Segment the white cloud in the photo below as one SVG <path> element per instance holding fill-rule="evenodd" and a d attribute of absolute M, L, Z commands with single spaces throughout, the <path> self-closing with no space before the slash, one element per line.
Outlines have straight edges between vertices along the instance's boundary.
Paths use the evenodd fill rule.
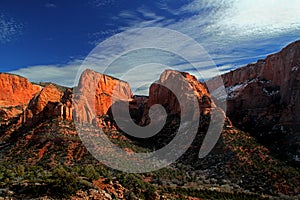
<path fill-rule="evenodd" d="M 262 1 L 256 0 L 247 0 L 239 1 L 235 0 L 229 8 L 226 9 L 224 14 L 221 18 L 216 25 L 226 33 L 236 33 L 233 35 L 250 36 L 272 36 L 275 34 L 280 34 L 296 30 L 300 30 L 300 0 L 292 0 L 288 1 L 280 0 L 266 0 Z"/>
<path fill-rule="evenodd" d="M 208 68 L 199 69 L 191 68 L 191 64 L 186 64 L 176 65 L 173 67 L 159 63 L 149 63 L 145 58 L 146 64 L 136 65 L 133 67 L 129 66 L 123 66 L 124 68 L 119 71 L 113 71 L 113 69 L 108 70 L 107 73 L 108 74 L 118 78 L 129 82 L 134 94 L 144 95 L 148 95 L 149 88 L 152 83 L 159 79 L 160 75 L 164 70 L 169 69 L 179 70 L 188 72 L 203 81 L 201 75 L 205 75 L 206 79 L 216 76 L 217 72 L 215 68 L 209 66 L 213 63 L 209 62 L 205 62 L 193 63 L 199 66 L 208 66 Z M 76 76 L 80 74 L 81 69 L 80 68 L 83 61 L 77 60 L 64 65 L 59 66 L 57 65 L 46 65 L 32 66 L 24 68 L 19 69 L 14 71 L 10 71 L 9 73 L 16 74 L 25 77 L 29 79 L 29 81 L 38 83 L 41 82 L 52 82 L 60 85 L 69 87 L 73 87 L 77 85 L 77 81 Z M 232 65 L 226 65 L 218 67 L 218 68 L 223 74 L 233 69 L 235 67 Z M 89 68 L 94 70 L 100 72 L 104 69 L 97 65 L 85 65 L 83 69 Z M 85 64 L 99 61 L 94 60 L 94 61 L 87 59 Z M 166 57 L 163 59 L 168 60 Z M 153 53 L 152 56 L 156 56 Z"/>
<path fill-rule="evenodd" d="M 135 12 L 127 10 L 123 10 L 125 11 L 121 11 L 119 14 L 119 18 L 120 17 L 124 19 L 134 19 L 138 20 L 141 19 L 137 17 L 135 13 Z"/>
<path fill-rule="evenodd" d="M 292 0 L 288 1 L 282 0 L 231 0 L 227 1 L 221 0 L 222 1 L 212 0 L 195 0 L 183 7 L 182 6 L 181 12 L 187 12 L 193 14 L 193 16 L 185 19 L 180 23 L 173 26 L 183 30 L 187 27 L 201 28 L 200 27 L 203 23 L 207 23 L 207 25 L 202 27 L 204 32 L 210 33 L 220 37 L 226 40 L 226 37 L 240 39 L 244 39 L 255 38 L 259 36 L 267 37 L 271 37 L 278 34 L 282 34 L 293 31 L 300 30 L 300 0 Z M 200 13 L 205 11 L 205 15 Z"/>
<path fill-rule="evenodd" d="M 10 42 L 20 35 L 22 30 L 23 26 L 22 24 L 15 21 L 16 20 L 4 14 L 0 14 L 0 43 L 6 43 Z"/>
<path fill-rule="evenodd" d="M 118 29 L 105 29 L 107 30 L 103 30 L 96 32 L 92 33 L 91 32 L 88 36 L 90 40 L 89 43 L 90 44 L 94 46 L 98 45 L 103 39 L 104 38 L 106 38 L 116 34 L 120 32 L 120 30 Z"/>
<path fill-rule="evenodd" d="M 264 1 L 256 0 L 197 0 L 191 1 L 178 9 L 173 9 L 168 5 L 172 3 L 166 0 L 159 3 L 159 7 L 175 16 L 170 18 L 158 14 L 155 10 L 147 9 L 144 5 L 135 11 L 126 12 L 128 11 L 122 11 L 128 15 L 120 15 L 119 20 L 126 20 L 128 26 L 120 28 L 123 30 L 128 30 L 132 28 L 145 27 L 164 27 L 179 31 L 193 38 L 201 44 L 209 53 L 216 64 L 221 65 L 232 63 L 241 66 L 261 58 L 268 54 L 279 51 L 284 46 L 288 43 L 299 38 L 300 24 L 300 0 L 292 0 L 288 2 L 281 0 L 268 0 Z"/>
<path fill-rule="evenodd" d="M 26 68 L 21 68 L 17 70 L 8 72 L 10 73 L 20 75 L 29 79 L 29 81 L 38 83 L 41 82 L 53 82 L 64 86 L 73 87 L 77 72 L 80 66 L 80 62 L 81 61 L 77 60 L 61 66 L 55 65 L 48 65 L 30 66 Z"/>
<path fill-rule="evenodd" d="M 220 73 L 224 73 L 249 62 L 249 60 L 255 60 L 280 49 L 271 49 L 270 44 L 274 43 L 274 37 L 278 45 L 286 44 L 286 40 L 276 39 L 283 35 L 292 34 L 299 30 L 300 18 L 300 0 L 292 0 L 288 4 L 282 0 L 268 0 L 264 1 L 252 0 L 195 0 L 176 10 L 170 8 L 167 1 L 160 3 L 162 9 L 179 17 L 170 18 L 160 15 L 155 11 L 143 6 L 134 11 L 130 10 L 124 10 L 114 19 L 127 23 L 126 27 L 120 27 L 120 30 L 130 30 L 134 28 L 157 27 L 164 27 L 179 31 L 197 40 L 209 53 L 212 59 L 219 65 Z M 95 53 L 91 57 L 97 64 L 97 59 L 102 59 L 110 55 L 117 55 L 116 51 L 117 47 L 121 49 L 129 47 L 133 44 L 137 44 L 141 46 L 145 45 L 144 38 L 135 37 L 134 40 L 119 41 L 117 46 L 106 49 L 107 55 L 102 57 Z M 191 69 L 189 65 L 182 63 L 182 64 L 171 61 L 170 56 L 161 56 L 152 52 L 143 56 L 160 59 L 160 63 L 172 67 L 180 67 L 180 70 L 189 72 L 194 75 L 194 69 Z M 121 63 L 123 70 L 129 69 L 133 67 L 153 62 L 153 60 L 144 58 L 131 56 L 130 59 L 123 59 Z M 204 79 L 211 77 L 217 72 L 213 69 L 208 67 L 201 70 Z M 182 46 L 184 41 L 177 40 L 172 46 L 176 49 L 180 48 L 185 51 L 194 54 L 193 50 Z M 115 71 L 111 71 L 112 75 L 118 76 L 122 73 L 117 66 Z M 152 38 L 156 37 L 158 33 L 154 32 L 148 36 Z M 142 73 L 140 78 L 145 77 L 148 72 Z M 201 63 L 201 60 L 193 60 L 197 63 Z M 264 50 L 260 52 L 257 49 Z M 163 38 L 166 36 L 159 36 Z"/>
<path fill-rule="evenodd" d="M 148 64 L 139 65 L 132 68 L 129 68 L 129 70 L 123 74 L 119 74 L 119 78 L 123 80 L 128 80 L 129 83 L 134 94 L 144 95 L 148 95 L 149 91 L 149 88 L 151 84 L 159 79 L 160 75 L 163 71 L 167 69 L 172 69 L 169 66 L 158 63 L 146 63 Z M 139 76 L 136 75 L 138 74 Z"/>

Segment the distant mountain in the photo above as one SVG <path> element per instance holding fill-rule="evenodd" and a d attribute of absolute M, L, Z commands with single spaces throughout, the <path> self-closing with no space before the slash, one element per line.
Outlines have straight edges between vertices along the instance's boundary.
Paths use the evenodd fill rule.
<path fill-rule="evenodd" d="M 199 83 L 195 77 L 187 73 L 170 70 L 163 72 L 158 81 L 151 85 L 148 96 L 134 96 L 127 82 L 90 70 L 83 71 L 77 88 L 66 88 L 50 83 L 37 85 L 31 83 L 25 78 L 10 74 L 0 73 L 0 197 L 12 197 L 16 199 L 52 198 L 95 199 L 238 199 L 300 198 L 300 168 L 289 163 L 290 159 L 282 158 L 275 149 L 278 148 L 295 159 L 299 150 L 297 132 L 299 118 L 297 111 L 299 104 L 298 72 L 300 53 L 300 41 L 291 44 L 280 52 L 257 62 L 223 75 L 222 77 L 228 94 L 227 98 L 216 99 L 209 92 L 204 83 Z M 136 152 L 147 152 L 164 147 L 175 137 L 181 121 L 189 115 L 199 117 L 191 127 L 197 127 L 197 134 L 191 145 L 181 158 L 169 166 L 154 172 L 139 174 L 128 174 L 107 168 L 92 156 L 82 142 L 78 134 L 78 124 L 84 128 L 86 137 L 95 137 L 94 129 L 101 127 L 109 139 L 129 153 Z M 111 106 L 114 105 L 124 104 L 129 106 L 118 110 L 118 117 L 126 117 L 127 110 L 135 124 L 143 126 L 162 121 L 160 117 L 150 120 L 149 111 L 152 105 L 159 104 L 165 107 L 167 115 L 164 127 L 156 135 L 149 138 L 136 139 L 122 130 L 130 121 L 125 118 L 122 125 L 117 123 Z M 204 158 L 198 159 L 199 150 L 207 133 L 208 126 L 212 119 L 212 113 L 218 111 L 225 119 L 220 137 L 212 151 Z M 180 102 L 191 102 L 200 107 L 201 113 L 197 116 L 188 104 L 180 105 Z M 227 101 L 227 117 L 218 104 L 218 100 Z M 176 88 L 181 92 L 175 96 Z M 168 88 L 160 84 L 170 84 Z M 265 140 L 272 141 L 266 144 Z M 99 152 L 104 149 L 99 147 Z"/>

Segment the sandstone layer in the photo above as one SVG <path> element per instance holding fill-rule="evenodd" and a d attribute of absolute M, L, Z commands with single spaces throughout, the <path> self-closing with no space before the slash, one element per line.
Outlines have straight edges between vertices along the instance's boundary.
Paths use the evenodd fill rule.
<path fill-rule="evenodd" d="M 205 86 L 201 83 L 193 76 L 188 73 L 171 70 L 165 70 L 161 75 L 159 80 L 155 83 L 153 83 L 150 87 L 149 93 L 148 108 L 155 104 L 159 104 L 164 106 L 171 114 L 180 114 L 182 110 L 187 110 L 184 108 L 190 105 L 187 105 L 191 99 L 191 95 L 190 97 L 189 94 L 195 95 L 198 101 L 198 105 L 202 113 L 208 113 L 211 107 L 215 107 L 214 103 L 211 101 L 211 97 Z M 179 100 L 185 104 L 180 105 Z"/>
<path fill-rule="evenodd" d="M 27 79 L 17 75 L 2 73 L 0 73 L 0 107 L 13 106 L 23 105 L 28 103 L 30 99 L 42 89 L 42 87 L 31 83 Z"/>
<path fill-rule="evenodd" d="M 104 75 L 100 73 L 87 69 L 82 74 L 77 87 L 74 90 L 74 101 L 75 115 L 76 121 L 81 122 L 86 122 L 91 123 L 96 117 L 100 117 L 107 114 L 109 109 L 115 101 L 130 101 L 133 97 L 131 89 L 128 83 L 107 75 Z"/>
<path fill-rule="evenodd" d="M 300 131 L 300 41 L 297 41 L 284 48 L 278 53 L 270 55 L 265 59 L 230 72 L 222 76 L 223 80 L 228 92 L 228 104 L 227 113 L 236 124 L 256 130 L 262 129 L 261 131 L 287 128 L 293 131 Z"/>

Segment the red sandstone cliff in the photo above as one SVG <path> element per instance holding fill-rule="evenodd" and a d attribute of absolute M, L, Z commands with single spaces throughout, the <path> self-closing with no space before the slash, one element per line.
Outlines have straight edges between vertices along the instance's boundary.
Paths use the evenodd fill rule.
<path fill-rule="evenodd" d="M 33 112 L 31 113 L 35 115 L 38 114 L 41 112 L 42 112 L 49 102 L 60 102 L 63 94 L 63 92 L 62 92 L 55 87 L 56 86 L 49 84 L 51 85 L 48 85 L 44 88 L 41 91 L 41 92 L 32 99 L 27 107 Z"/>
<path fill-rule="evenodd" d="M 161 75 L 159 80 L 151 85 L 149 91 L 149 97 L 142 121 L 142 124 L 146 124 L 149 123 L 149 119 L 148 114 L 150 107 L 155 104 L 159 104 L 164 106 L 168 113 L 172 115 L 183 116 L 187 114 L 192 114 L 195 110 L 194 111 L 195 106 L 189 104 L 194 102 L 193 98 L 195 97 L 200 110 L 200 114 L 208 114 L 215 105 L 211 99 L 211 97 L 205 86 L 201 83 L 193 76 L 189 74 L 184 72 L 180 72 L 173 70 L 165 70 Z M 176 93 L 178 94 L 173 94 L 172 90 Z M 181 106 L 179 101 L 182 101 Z M 163 86 L 166 85 L 167 87 Z"/>
<path fill-rule="evenodd" d="M 55 86 L 51 84 L 50 84 L 46 86 L 33 98 L 32 98 L 28 105 L 28 106 L 24 113 L 24 123 L 26 123 L 30 125 L 33 123 L 37 122 L 44 119 L 44 118 L 55 117 L 60 119 L 71 120 L 72 120 L 72 113 L 71 96 L 67 96 L 67 93 L 71 91 L 67 90 L 65 92 L 61 91 Z"/>
<path fill-rule="evenodd" d="M 112 77 L 107 75 L 104 75 L 94 71 L 87 69 L 82 74 L 77 87 L 74 90 L 74 104 L 75 114 L 76 120 L 80 122 L 84 121 L 90 123 L 97 116 L 101 116 L 106 115 L 114 100 L 121 100 L 128 101 L 132 99 L 133 95 L 130 87 L 128 83 Z"/>
<path fill-rule="evenodd" d="M 174 88 L 175 88 L 179 91 L 178 98 L 183 99 L 182 101 L 187 103 L 190 97 L 186 95 L 188 91 L 193 91 L 193 94 L 197 97 L 199 105 L 201 112 L 205 113 L 209 112 L 211 106 L 216 106 L 211 102 L 211 97 L 205 86 L 201 83 L 199 83 L 197 79 L 193 76 L 189 74 L 184 72 L 180 72 L 172 70 L 166 70 L 161 74 L 160 78 L 157 83 L 152 84 L 150 87 L 149 93 L 148 108 L 155 104 L 160 104 L 165 106 L 170 110 L 171 114 L 177 114 L 181 112 L 180 106 L 184 107 L 187 105 L 180 105 L 177 98 L 172 91 L 162 85 L 168 81 L 172 83 Z"/>
<path fill-rule="evenodd" d="M 0 73 L 0 107 L 12 106 L 23 105 L 28 103 L 30 99 L 42 89 L 42 87 L 31 83 L 27 79 L 17 75 L 8 74 L 4 73 Z"/>
<path fill-rule="evenodd" d="M 96 116 L 106 115 L 114 100 L 123 100 L 127 101 L 132 100 L 132 93 L 129 84 L 125 82 L 112 77 L 95 72 L 91 70 L 87 70 L 82 73 L 82 75 L 77 88 L 75 88 L 76 98 L 73 98 L 73 92 L 70 88 L 63 91 L 56 87 L 55 85 L 49 84 L 44 87 L 32 84 L 25 78 L 15 75 L 6 74 L 0 73 L 0 90 L 1 94 L 0 99 L 0 107 L 3 107 L 0 111 L 1 123 L 5 125 L 10 119 L 15 117 L 20 118 L 17 123 L 21 123 L 31 125 L 40 121 L 46 118 L 56 118 L 68 120 L 72 120 L 74 109 L 77 118 L 81 121 L 92 122 Z M 23 105 L 18 109 L 7 109 L 4 107 L 14 106 L 18 105 Z"/>

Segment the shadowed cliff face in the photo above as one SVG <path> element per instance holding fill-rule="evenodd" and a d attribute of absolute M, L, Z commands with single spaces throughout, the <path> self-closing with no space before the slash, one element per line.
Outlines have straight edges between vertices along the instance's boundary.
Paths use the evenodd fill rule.
<path fill-rule="evenodd" d="M 257 136 L 261 136 L 265 140 L 273 143 L 277 140 L 274 136 L 284 137 L 284 141 L 292 146 L 300 142 L 300 136 L 298 133 L 300 130 L 300 41 L 296 41 L 281 50 L 280 52 L 270 55 L 265 59 L 230 72 L 222 76 L 226 88 L 228 93 L 227 104 L 227 114 L 233 122 L 233 123 L 242 128 L 251 132 Z"/>
<path fill-rule="evenodd" d="M 278 53 L 270 55 L 266 59 L 257 61 L 257 63 L 251 64 L 223 75 L 223 80 L 228 92 L 228 115 L 232 117 L 233 121 L 238 124 L 251 123 L 254 127 L 262 125 L 267 125 L 266 128 L 272 128 L 276 125 L 280 125 L 291 128 L 295 131 L 299 131 L 300 126 L 300 40 L 287 46 Z"/>

